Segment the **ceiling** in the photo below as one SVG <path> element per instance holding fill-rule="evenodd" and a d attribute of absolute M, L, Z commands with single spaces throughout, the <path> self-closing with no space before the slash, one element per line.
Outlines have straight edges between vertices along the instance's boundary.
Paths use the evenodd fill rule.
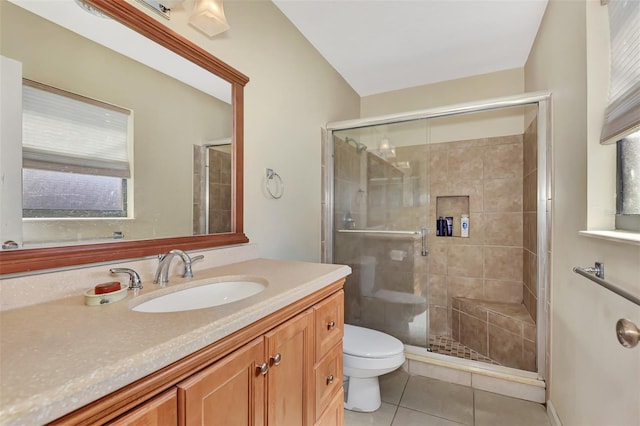
<path fill-rule="evenodd" d="M 548 0 L 272 0 L 275 4 L 322 55 L 342 76 L 361 97 L 416 86 L 520 67 L 524 66 L 535 38 Z"/>

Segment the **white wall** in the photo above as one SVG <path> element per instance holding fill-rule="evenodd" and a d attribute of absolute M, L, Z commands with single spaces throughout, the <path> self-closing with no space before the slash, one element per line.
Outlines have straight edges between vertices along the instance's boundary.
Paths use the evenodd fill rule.
<path fill-rule="evenodd" d="M 572 272 L 572 266 L 590 266 L 595 260 L 605 262 L 608 280 L 636 294 L 640 293 L 640 246 L 595 239 L 579 235 L 578 231 L 587 228 L 587 179 L 597 179 L 597 173 L 609 173 L 612 166 L 598 167 L 597 158 L 602 159 L 597 141 L 600 129 L 594 123 L 601 123 L 602 104 L 606 101 L 601 68 L 593 69 L 594 55 L 604 47 L 600 37 L 606 37 L 599 1 L 593 0 L 569 1 L 550 0 L 537 38 L 525 68 L 525 87 L 526 91 L 549 90 L 553 92 L 553 202 L 551 302 L 551 364 L 550 401 L 563 425 L 640 425 L 640 348 L 626 349 L 618 344 L 614 332 L 615 322 L 624 316 L 640 323 L 640 309 Z M 599 61 L 608 60 L 604 54 Z M 609 194 L 592 194 L 605 197 Z"/>
<path fill-rule="evenodd" d="M 321 128 L 326 122 L 359 117 L 360 98 L 269 0 L 240 1 L 228 0 L 224 2 L 225 14 L 232 29 L 210 40 L 186 23 L 192 6 L 191 0 L 172 12 L 172 20 L 166 24 L 248 76 L 250 80 L 245 89 L 245 105 L 244 212 L 245 232 L 251 241 L 258 244 L 262 257 L 320 261 L 321 143 Z M 264 190 L 265 168 L 272 168 L 283 178 L 285 188 L 283 197 L 279 200 L 269 199 Z"/>

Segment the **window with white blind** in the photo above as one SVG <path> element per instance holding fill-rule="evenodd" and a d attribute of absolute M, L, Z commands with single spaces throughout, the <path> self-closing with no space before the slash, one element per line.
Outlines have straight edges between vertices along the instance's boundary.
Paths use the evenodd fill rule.
<path fill-rule="evenodd" d="M 616 229 L 640 232 L 640 0 L 610 0 L 608 4 L 611 46 L 610 55 L 610 76 L 609 103 L 606 114 L 600 143 L 606 144 L 617 143 L 617 184 Z"/>
<path fill-rule="evenodd" d="M 127 217 L 128 183 L 131 177 L 130 154 L 130 131 L 131 111 L 65 91 L 24 79 L 23 84 L 23 217 L 39 218 L 94 217 Z"/>

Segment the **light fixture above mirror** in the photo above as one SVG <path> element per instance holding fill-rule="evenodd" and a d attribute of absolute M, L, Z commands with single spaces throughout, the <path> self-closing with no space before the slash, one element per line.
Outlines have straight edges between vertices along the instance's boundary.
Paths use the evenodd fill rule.
<path fill-rule="evenodd" d="M 224 12 L 222 0 L 195 0 L 195 6 L 188 23 L 211 38 L 223 32 L 227 31 L 230 27 L 226 20 Z"/>
<path fill-rule="evenodd" d="M 223 0 L 193 0 L 193 9 L 190 15 L 189 24 L 210 38 L 227 31 L 230 27 L 226 19 L 223 7 Z M 185 0 L 136 0 L 140 3 L 144 5 L 166 19 L 170 19 L 170 13 L 172 9 L 185 3 Z M 82 0 L 75 0 L 81 3 Z"/>

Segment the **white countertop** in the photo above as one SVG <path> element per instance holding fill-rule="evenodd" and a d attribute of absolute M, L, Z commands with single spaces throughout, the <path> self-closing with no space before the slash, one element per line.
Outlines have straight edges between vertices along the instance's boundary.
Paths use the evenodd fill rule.
<path fill-rule="evenodd" d="M 91 307 L 85 305 L 82 291 L 75 296 L 0 313 L 0 424 L 40 424 L 48 422 L 85 405 L 180 359 L 348 275 L 351 268 L 339 265 L 260 259 L 203 270 L 195 270 L 193 279 L 172 278 L 168 288 L 218 277 L 260 278 L 269 282 L 265 290 L 246 299 L 217 307 L 174 313 L 141 313 L 130 310 L 134 297 L 132 292 L 122 301 L 107 305 Z M 136 298 L 145 299 L 154 291 L 165 292 L 151 283 L 144 282 L 144 288 Z"/>

